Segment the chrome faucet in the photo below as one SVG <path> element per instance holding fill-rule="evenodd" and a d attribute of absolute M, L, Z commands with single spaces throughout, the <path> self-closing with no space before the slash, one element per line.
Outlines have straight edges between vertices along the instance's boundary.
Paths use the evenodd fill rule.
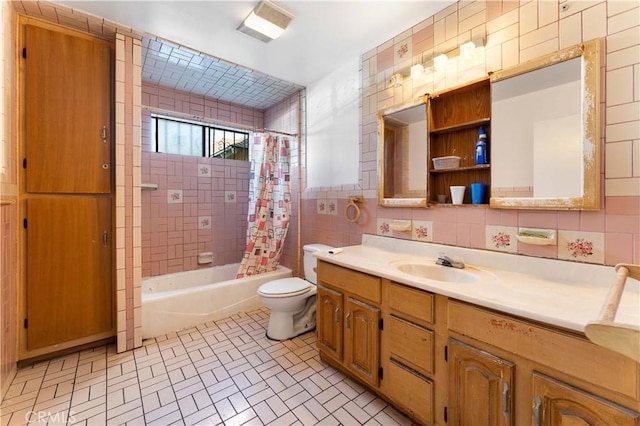
<path fill-rule="evenodd" d="M 437 256 L 436 264 L 444 266 L 457 268 L 460 269 L 464 269 L 465 267 L 464 261 L 460 258 L 453 259 L 443 253 L 438 253 L 438 258 Z"/>

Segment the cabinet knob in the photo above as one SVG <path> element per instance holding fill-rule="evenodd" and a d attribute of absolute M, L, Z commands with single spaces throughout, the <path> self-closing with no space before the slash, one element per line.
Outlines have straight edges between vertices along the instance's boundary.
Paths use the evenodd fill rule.
<path fill-rule="evenodd" d="M 352 312 L 348 311 L 345 316 L 346 328 L 348 329 L 352 328 L 350 326 L 350 319 L 351 313 Z"/>
<path fill-rule="evenodd" d="M 341 323 L 340 322 L 340 307 L 336 307 L 335 311 L 334 312 L 334 322 L 337 324 Z"/>
<path fill-rule="evenodd" d="M 107 143 L 107 130 L 106 125 L 102 127 L 101 134 L 101 138 L 103 142 L 103 143 Z"/>

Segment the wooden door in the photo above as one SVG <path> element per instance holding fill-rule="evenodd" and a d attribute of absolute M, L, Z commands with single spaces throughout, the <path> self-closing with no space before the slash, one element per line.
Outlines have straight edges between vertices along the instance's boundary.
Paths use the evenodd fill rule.
<path fill-rule="evenodd" d="M 343 351 L 342 316 L 343 312 L 343 294 L 322 286 L 318 286 L 317 299 L 317 339 L 318 349 L 325 354 L 338 361 L 342 361 Z"/>
<path fill-rule="evenodd" d="M 488 353 L 449 338 L 448 350 L 449 354 L 449 405 L 450 424 L 455 425 L 501 426 L 512 425 L 514 417 L 513 413 L 514 399 L 512 393 L 513 386 L 514 364 Z"/>
<path fill-rule="evenodd" d="M 82 196 L 32 198 L 27 201 L 27 331 L 27 349 L 31 350 L 113 330 L 112 298 L 113 292 L 111 274 L 111 244 L 110 229 L 111 201 L 109 197 Z"/>
<path fill-rule="evenodd" d="M 26 25 L 25 90 L 26 132 L 26 191 L 32 193 L 109 193 L 111 178 L 110 146 L 111 76 L 111 52 L 107 43 L 34 26 Z"/>
<path fill-rule="evenodd" d="M 630 410 L 568 385 L 547 377 L 534 373 L 533 377 L 534 419 L 534 426 L 591 426 L 595 425 L 626 426 L 634 426 L 640 424 L 640 413 Z"/>
<path fill-rule="evenodd" d="M 355 375 L 365 382 L 377 387 L 379 382 L 379 352 L 380 332 L 379 328 L 380 310 L 350 297 L 345 302 L 344 349 L 345 364 Z"/>

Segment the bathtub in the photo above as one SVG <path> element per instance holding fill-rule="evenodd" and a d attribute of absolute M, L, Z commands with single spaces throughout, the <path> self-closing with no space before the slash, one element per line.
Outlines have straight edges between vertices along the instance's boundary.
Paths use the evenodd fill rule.
<path fill-rule="evenodd" d="M 256 292 L 261 284 L 276 279 L 289 277 L 293 274 L 290 269 L 279 265 L 275 271 L 240 279 L 235 279 L 239 264 L 230 264 L 214 267 L 147 278 L 142 280 L 142 338 L 150 338 L 191 327 L 209 321 L 225 318 L 233 314 L 259 308 L 262 304 Z"/>

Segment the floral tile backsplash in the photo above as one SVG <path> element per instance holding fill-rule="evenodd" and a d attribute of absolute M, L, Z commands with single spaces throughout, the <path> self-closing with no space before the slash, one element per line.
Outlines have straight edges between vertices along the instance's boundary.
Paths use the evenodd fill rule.
<path fill-rule="evenodd" d="M 417 221 L 413 221 L 412 234 L 412 240 L 428 242 L 433 242 L 433 222 L 429 221 L 419 221 L 415 220 Z"/>
<path fill-rule="evenodd" d="M 237 201 L 237 195 L 236 191 L 225 191 L 225 196 L 224 194 L 225 199 L 225 203 L 236 203 Z"/>
<path fill-rule="evenodd" d="M 604 254 L 605 242 L 604 233 L 598 232 L 570 231 L 558 231 L 558 259 L 600 264 L 604 264 L 605 258 Z"/>
<path fill-rule="evenodd" d="M 179 204 L 183 203 L 183 191 L 181 190 L 174 189 L 170 189 L 168 190 L 167 191 L 167 203 L 170 204 Z"/>
<path fill-rule="evenodd" d="M 199 216 L 198 219 L 198 229 L 211 229 L 211 225 L 212 217 L 210 216 Z"/>
<path fill-rule="evenodd" d="M 210 177 L 212 176 L 211 172 L 212 166 L 207 164 L 198 164 L 198 177 Z"/>
<path fill-rule="evenodd" d="M 377 221 L 377 235 L 386 236 L 391 236 L 393 232 L 391 229 L 391 224 L 393 221 L 393 219 L 378 218 Z"/>
<path fill-rule="evenodd" d="M 316 210 L 317 214 L 321 214 L 336 215 L 338 214 L 338 202 L 337 198 L 318 198 L 316 202 L 316 206 L 317 206 Z"/>
<path fill-rule="evenodd" d="M 487 225 L 485 229 L 485 249 L 510 253 L 517 253 L 518 249 L 518 241 L 516 237 L 518 231 L 516 227 L 497 226 Z"/>

